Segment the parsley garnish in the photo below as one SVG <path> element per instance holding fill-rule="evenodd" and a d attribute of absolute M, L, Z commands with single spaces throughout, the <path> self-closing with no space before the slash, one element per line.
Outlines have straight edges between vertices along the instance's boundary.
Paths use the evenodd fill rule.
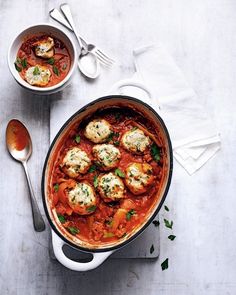
<path fill-rule="evenodd" d="M 162 271 L 166 269 L 168 269 L 168 258 L 166 258 L 161 264 Z"/>
<path fill-rule="evenodd" d="M 152 244 L 150 248 L 150 253 L 151 255 L 154 251 L 154 245 Z"/>
<path fill-rule="evenodd" d="M 151 147 L 151 154 L 154 160 L 157 162 L 160 160 L 160 149 L 154 142 Z"/>
<path fill-rule="evenodd" d="M 98 184 L 98 178 L 95 174 L 93 182 L 94 183 L 94 187 L 97 188 Z"/>
<path fill-rule="evenodd" d="M 59 188 L 59 184 L 57 182 L 54 186 L 54 191 L 57 192 L 58 192 Z"/>
<path fill-rule="evenodd" d="M 67 227 L 67 228 L 73 236 L 74 235 L 75 235 L 79 233 L 79 229 L 78 229 L 75 227 Z"/>
<path fill-rule="evenodd" d="M 125 176 L 124 172 L 118 168 L 115 170 L 115 175 L 120 176 L 118 177 L 124 178 Z"/>
<path fill-rule="evenodd" d="M 169 239 L 172 241 L 177 237 L 174 235 L 169 235 L 168 238 Z"/>
<path fill-rule="evenodd" d="M 59 220 L 61 223 L 65 223 L 66 221 L 65 217 L 62 215 L 58 213 L 57 215 Z"/>
<path fill-rule="evenodd" d="M 40 70 L 39 70 L 38 66 L 35 66 L 33 73 L 33 75 L 39 75 L 40 74 Z"/>
<path fill-rule="evenodd" d="M 56 60 L 52 57 L 48 59 L 47 62 L 48 64 L 53 65 L 55 61 Z"/>
<path fill-rule="evenodd" d="M 27 60 L 25 57 L 22 61 L 21 59 L 21 64 L 23 68 L 26 68 L 27 66 Z"/>
<path fill-rule="evenodd" d="M 121 145 L 120 144 L 120 142 L 118 141 L 114 141 L 114 145 L 117 146 Z"/>
<path fill-rule="evenodd" d="M 173 221 L 170 221 L 166 219 L 164 219 L 165 226 L 168 228 L 172 229 L 173 225 Z"/>
<path fill-rule="evenodd" d="M 76 135 L 75 139 L 76 143 L 80 143 L 80 135 Z"/>
<path fill-rule="evenodd" d="M 134 214 L 136 214 L 136 211 L 133 209 L 132 209 L 126 213 L 126 219 L 129 221 Z"/>
<path fill-rule="evenodd" d="M 15 69 L 19 72 L 23 71 L 22 70 L 22 68 L 18 66 L 17 62 L 15 62 L 14 65 L 15 65 Z"/>
<path fill-rule="evenodd" d="M 58 76 L 59 76 L 59 72 L 58 68 L 54 65 L 53 66 L 53 72 Z"/>
<path fill-rule="evenodd" d="M 94 206 L 89 206 L 91 207 L 87 208 L 87 212 L 94 212 L 96 210 L 97 206 L 96 205 L 92 205 Z"/>
<path fill-rule="evenodd" d="M 165 204 L 164 209 L 167 211 L 169 211 L 169 209 Z"/>
<path fill-rule="evenodd" d="M 88 173 L 92 173 L 92 172 L 96 171 L 96 165 L 93 165 L 89 168 Z"/>
<path fill-rule="evenodd" d="M 155 227 L 158 227 L 160 224 L 159 220 L 155 220 L 151 223 L 153 223 Z"/>

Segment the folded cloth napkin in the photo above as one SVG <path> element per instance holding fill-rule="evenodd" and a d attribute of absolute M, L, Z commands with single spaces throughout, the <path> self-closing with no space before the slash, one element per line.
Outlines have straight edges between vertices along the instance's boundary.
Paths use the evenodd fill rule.
<path fill-rule="evenodd" d="M 173 147 L 173 154 L 176 159 L 187 171 L 191 175 L 206 163 L 220 148 L 220 137 L 210 117 L 206 112 L 204 108 L 200 103 L 196 94 L 186 81 L 182 73 L 174 61 L 161 44 L 135 49 L 133 53 L 137 73 L 136 74 L 151 91 L 152 95 L 152 99 L 151 103 L 154 108 L 160 107 L 158 111 L 165 122 L 169 131 Z"/>
<path fill-rule="evenodd" d="M 191 175 L 206 163 L 220 148 L 220 138 L 211 119 L 207 114 L 203 107 L 198 101 L 196 93 L 188 85 L 182 73 L 172 58 L 167 52 L 162 45 L 153 45 L 134 50 L 133 54 L 136 68 L 136 72 L 133 79 L 142 81 L 150 90 L 152 94 L 151 104 L 161 116 L 164 120 L 169 131 L 173 147 L 173 154 L 176 159 L 186 170 Z M 64 122 L 71 115 L 79 108 L 88 103 L 88 101 L 74 100 L 54 102 L 51 105 L 51 113 L 50 136 L 51 140 Z M 149 103 L 141 91 L 133 87 L 125 90 L 131 95 L 140 98 Z"/>

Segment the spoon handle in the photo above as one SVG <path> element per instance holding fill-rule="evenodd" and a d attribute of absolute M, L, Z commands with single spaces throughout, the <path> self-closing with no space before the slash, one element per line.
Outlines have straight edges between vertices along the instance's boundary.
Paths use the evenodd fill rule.
<path fill-rule="evenodd" d="M 81 52 L 84 48 L 84 47 L 79 35 L 76 29 L 72 15 L 69 5 L 66 3 L 65 3 L 60 6 L 60 8 L 61 10 L 65 16 L 68 22 L 72 28 L 77 39 L 79 43 L 79 45 L 81 49 Z"/>
<path fill-rule="evenodd" d="M 45 224 L 39 209 L 36 201 L 32 186 L 29 175 L 26 162 L 22 162 L 26 176 L 30 193 L 30 198 L 32 210 L 33 222 L 35 231 L 40 232 L 45 230 Z"/>

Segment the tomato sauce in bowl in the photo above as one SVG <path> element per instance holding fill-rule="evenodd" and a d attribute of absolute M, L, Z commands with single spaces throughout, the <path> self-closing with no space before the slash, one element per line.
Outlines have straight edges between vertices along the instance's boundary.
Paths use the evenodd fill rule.
<path fill-rule="evenodd" d="M 59 39 L 51 35 L 42 34 L 40 35 L 34 35 L 30 37 L 27 37 L 18 50 L 15 62 L 15 68 L 23 80 L 32 85 L 40 87 L 48 87 L 53 86 L 61 82 L 66 77 L 70 70 L 71 66 L 71 58 L 68 50 L 65 44 Z M 47 80 L 45 80 L 40 83 L 40 79 L 37 79 L 40 74 L 41 67 L 48 72 Z M 50 37 L 53 41 L 49 50 L 45 46 L 44 40 L 46 40 Z M 46 53 L 50 51 L 53 52 L 49 57 L 45 54 L 44 58 L 42 53 L 38 56 L 36 50 L 38 47 L 41 51 Z M 31 78 L 28 72 L 29 68 L 32 68 Z M 36 78 L 38 84 L 33 84 Z"/>
<path fill-rule="evenodd" d="M 103 110 L 100 110 L 80 122 L 74 124 L 62 139 L 54 157 L 54 163 L 50 173 L 49 190 L 49 196 L 51 209 L 54 213 L 56 222 L 67 236 L 75 237 L 86 243 L 99 246 L 118 242 L 132 235 L 138 227 L 147 220 L 147 217 L 156 205 L 159 191 L 165 178 L 167 157 L 166 154 L 166 148 L 159 130 L 146 118 L 138 112 L 128 107 L 110 107 Z M 74 208 L 68 200 L 70 193 L 77 185 L 82 183 L 90 186 L 96 198 L 96 205 L 87 208 L 88 212 L 84 214 L 80 214 Z M 69 176 L 64 167 L 64 160 L 69 150 L 74 148 L 78 148 L 87 154 L 90 159 L 88 170 L 73 177 Z M 101 194 L 99 188 L 99 178 L 110 173 L 116 176 L 123 184 L 124 189 L 122 198 L 116 200 L 104 198 Z M 95 145 L 111 145 L 119 150 L 120 157 L 117 165 L 108 171 L 96 161 L 93 151 Z M 130 188 L 129 184 L 136 180 L 129 181 L 129 177 L 134 177 L 128 170 L 132 163 L 139 166 L 144 164 L 150 168 L 144 176 L 152 180 L 143 191 L 136 193 Z M 85 135 L 85 130 L 90 122 L 94 122 L 97 120 L 105 120 L 111 127 L 111 132 L 104 142 L 100 143 L 94 142 Z M 148 139 L 147 147 L 142 151 L 133 152 L 127 148 L 124 135 L 134 131 L 138 131 L 145 136 L 144 140 Z"/>

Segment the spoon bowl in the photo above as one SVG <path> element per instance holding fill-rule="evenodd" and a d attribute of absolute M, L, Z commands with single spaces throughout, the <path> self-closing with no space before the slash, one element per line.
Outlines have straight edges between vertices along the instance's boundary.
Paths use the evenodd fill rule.
<path fill-rule="evenodd" d="M 26 176 L 28 183 L 30 194 L 30 198 L 32 210 L 33 221 L 35 230 L 39 232 L 45 230 L 45 224 L 42 217 L 37 204 L 34 194 L 28 171 L 27 166 L 27 162 L 30 157 L 32 153 L 32 143 L 30 135 L 26 127 L 23 123 L 16 119 L 12 119 L 8 124 L 6 130 L 6 144 L 9 152 L 12 157 L 16 160 L 22 163 Z"/>

